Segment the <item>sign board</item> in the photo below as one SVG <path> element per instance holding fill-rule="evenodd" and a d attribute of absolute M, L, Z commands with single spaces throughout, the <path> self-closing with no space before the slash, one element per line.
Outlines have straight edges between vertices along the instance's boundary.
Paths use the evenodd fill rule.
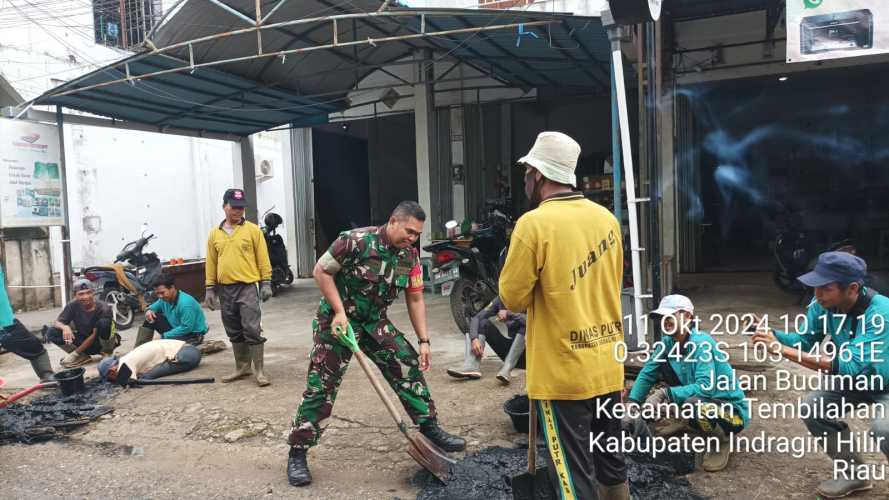
<path fill-rule="evenodd" d="M 59 135 L 57 127 L 23 120 L 0 119 L 0 227 L 7 228 L 15 227 L 60 226 L 64 223 Z"/>
<path fill-rule="evenodd" d="M 787 63 L 805 62 L 889 53 L 889 3 L 885 0 L 786 0 L 787 34 Z"/>

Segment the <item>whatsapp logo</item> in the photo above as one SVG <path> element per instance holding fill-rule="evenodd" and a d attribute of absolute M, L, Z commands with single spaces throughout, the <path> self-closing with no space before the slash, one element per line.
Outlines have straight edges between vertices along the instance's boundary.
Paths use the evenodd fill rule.
<path fill-rule="evenodd" d="M 805 9 L 811 9 L 819 7 L 822 4 L 823 0 L 803 0 Z"/>

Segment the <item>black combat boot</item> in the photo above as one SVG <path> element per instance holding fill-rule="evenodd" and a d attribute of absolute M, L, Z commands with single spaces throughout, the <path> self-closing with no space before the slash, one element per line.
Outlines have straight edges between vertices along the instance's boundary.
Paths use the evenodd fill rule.
<path fill-rule="evenodd" d="M 293 486 L 304 486 L 308 485 L 313 481 L 307 463 L 307 450 L 303 449 L 291 448 L 289 455 L 287 467 L 287 472 L 289 483 Z"/>
<path fill-rule="evenodd" d="M 427 438 L 443 450 L 449 452 L 464 451 L 467 442 L 464 439 L 446 432 L 441 428 L 435 419 L 427 422 L 420 424 L 420 432 Z"/>

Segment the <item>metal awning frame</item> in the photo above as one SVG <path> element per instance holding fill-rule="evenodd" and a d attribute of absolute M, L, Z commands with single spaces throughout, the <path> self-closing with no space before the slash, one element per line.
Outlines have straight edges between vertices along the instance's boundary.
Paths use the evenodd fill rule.
<path fill-rule="evenodd" d="M 516 29 L 520 27 L 545 26 L 559 22 L 554 20 L 536 21 L 445 30 L 435 29 L 433 22 L 427 18 L 438 16 L 452 16 L 445 11 L 389 11 L 355 14 L 346 14 L 294 20 L 263 25 L 262 19 L 257 19 L 257 25 L 176 43 L 163 47 L 157 47 L 147 38 L 146 43 L 150 50 L 111 65 L 106 69 L 120 71 L 125 77 L 86 86 L 72 88 L 48 95 L 48 97 L 60 97 L 123 83 L 135 84 L 135 82 L 168 74 L 188 71 L 193 73 L 196 69 L 266 58 L 286 58 L 287 55 L 357 46 L 374 46 L 387 43 L 402 43 L 416 39 L 430 39 L 437 37 L 460 34 L 475 34 L 506 29 Z M 333 33 L 333 43 L 266 52 L 263 51 L 261 43 L 261 30 L 276 29 L 296 25 L 309 25 L 312 24 L 329 25 Z M 339 41 L 338 23 L 342 21 L 367 19 L 380 17 L 403 18 L 413 18 L 419 21 L 421 28 L 420 33 L 345 41 Z M 194 45 L 216 41 L 225 37 L 246 36 L 257 34 L 257 46 L 254 54 L 239 57 L 201 62 L 194 61 Z M 151 56 L 162 55 L 169 57 L 166 53 L 173 49 L 187 48 L 190 57 L 183 66 L 134 75 L 129 66 Z M 503 48 L 486 39 L 494 48 Z M 68 85 L 76 85 L 79 79 L 73 81 Z M 309 28 L 302 36 L 316 28 Z M 433 31 L 427 30 L 427 26 L 433 26 Z M 278 7 L 287 0 L 280 0 Z M 300 96 L 300 98 L 308 98 L 313 96 Z M 526 61 L 529 70 L 533 70 Z M 226 11 L 233 10 L 226 6 Z M 479 54 L 478 57 L 488 59 Z M 508 51 L 503 54 L 508 57 Z M 528 82 L 530 88 L 534 86 Z"/>

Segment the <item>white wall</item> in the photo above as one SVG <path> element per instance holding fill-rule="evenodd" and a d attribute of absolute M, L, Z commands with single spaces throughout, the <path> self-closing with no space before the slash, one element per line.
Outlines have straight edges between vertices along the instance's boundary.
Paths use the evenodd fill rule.
<path fill-rule="evenodd" d="M 257 204 L 259 225 L 263 225 L 263 215 L 270 210 L 283 218 L 284 222 L 277 229 L 277 233 L 281 235 L 287 247 L 289 264 L 295 268 L 297 260 L 295 237 L 295 227 L 305 223 L 305 221 L 293 221 L 294 209 L 292 203 L 288 203 L 287 196 L 293 196 L 292 189 L 287 189 L 288 184 L 292 186 L 290 143 L 289 136 L 290 130 L 279 130 L 281 131 L 261 132 L 253 135 L 253 140 L 256 174 L 260 176 L 260 165 L 263 160 L 269 161 L 272 167 L 272 177 L 268 178 L 257 177 Z"/>
<path fill-rule="evenodd" d="M 232 148 L 237 146 L 230 142 L 188 138 L 150 133 L 70 125 L 65 127 L 65 137 L 73 266 L 78 267 L 111 262 L 125 243 L 139 238 L 141 224 L 147 224 L 149 232 L 157 236 L 147 249 L 157 252 L 162 261 L 173 257 L 192 258 L 204 257 L 206 250 L 206 237 L 211 227 L 223 219 L 222 194 L 232 183 Z"/>

